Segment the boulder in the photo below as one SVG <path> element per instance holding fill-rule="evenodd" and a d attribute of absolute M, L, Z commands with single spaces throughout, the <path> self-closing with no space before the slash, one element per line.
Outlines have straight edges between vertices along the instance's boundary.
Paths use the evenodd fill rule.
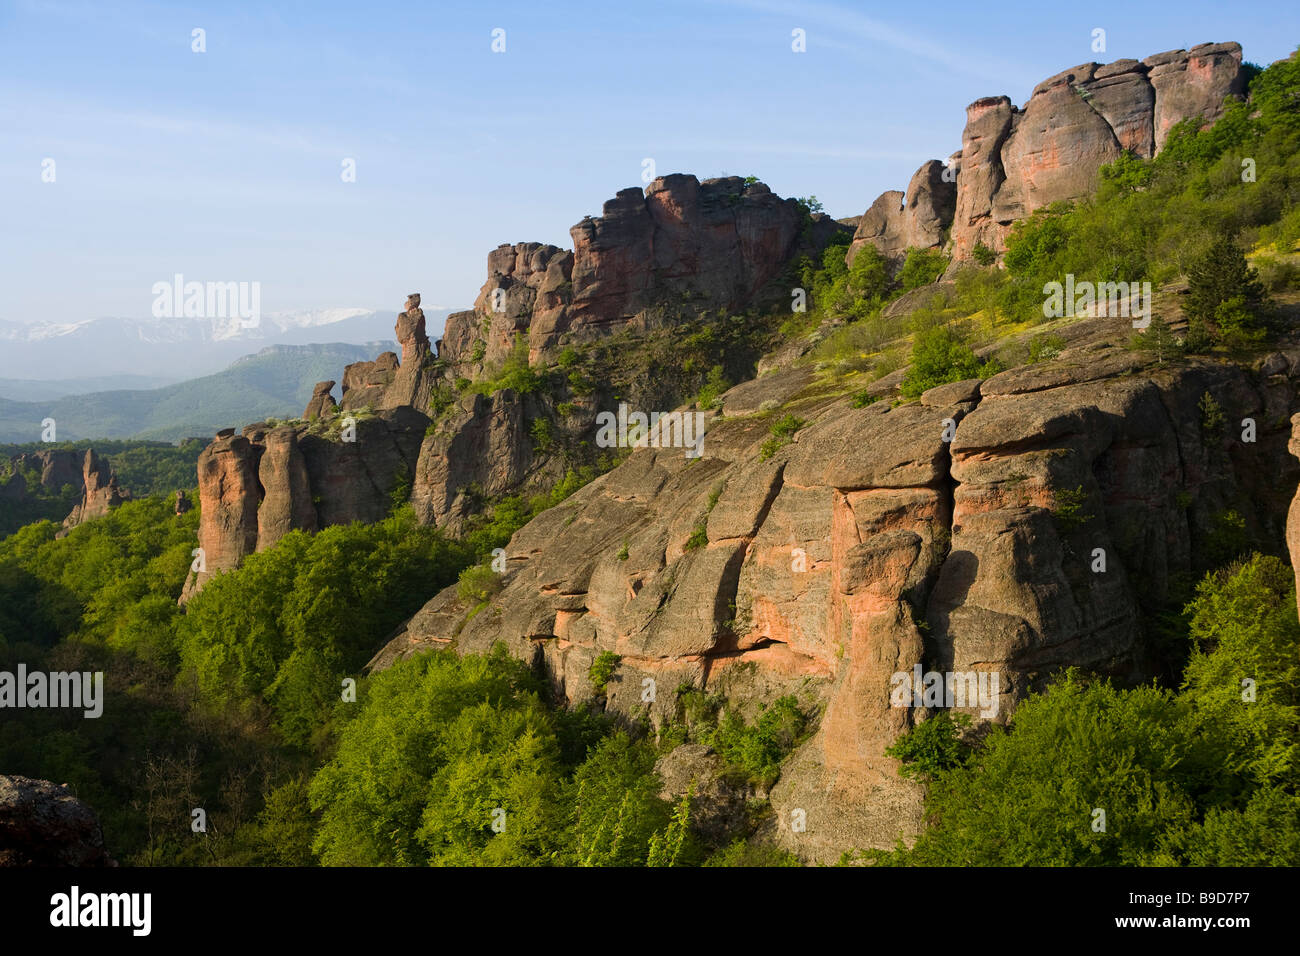
<path fill-rule="evenodd" d="M 336 383 L 332 380 L 316 383 L 311 397 L 303 414 L 304 420 L 311 421 L 321 417 L 328 417 L 334 414 L 337 409 L 337 404 L 332 396 L 331 391 Z"/>
<path fill-rule="evenodd" d="M 47 781 L 21 776 L 0 774 L 0 867 L 101 867 L 117 865 L 106 852 L 101 827 L 93 810 L 73 796 L 67 788 Z"/>

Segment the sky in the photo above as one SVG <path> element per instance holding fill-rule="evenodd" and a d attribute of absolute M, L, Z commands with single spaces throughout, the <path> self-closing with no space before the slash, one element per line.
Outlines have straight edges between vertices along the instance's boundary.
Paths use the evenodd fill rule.
<path fill-rule="evenodd" d="M 1290 3 L 797 3 L 780 0 L 664 0 L 660 2 L 317 2 L 121 3 L 110 0 L 0 0 L 0 322 L 69 322 L 104 316 L 149 318 L 155 283 L 180 273 L 189 281 L 258 281 L 263 312 L 354 307 L 398 311 L 407 292 L 420 291 L 426 306 L 469 307 L 486 277 L 486 254 L 499 244 L 539 240 L 570 248 L 569 228 L 627 186 L 642 185 L 643 160 L 653 159 L 656 174 L 756 175 L 781 196 L 816 196 L 836 218 L 861 214 L 885 189 L 903 189 L 919 164 L 958 150 L 968 102 L 1003 93 L 1022 106 L 1037 82 L 1074 64 L 1148 55 L 1210 41 L 1238 40 L 1248 61 L 1266 65 L 1300 45 L 1300 4 Z M 1096 28 L 1105 30 L 1106 52 L 1092 51 Z M 806 52 L 792 50 L 795 29 L 805 31 Z M 504 52 L 492 50 L 496 30 L 504 31 Z M 346 161 L 354 162 L 355 182 L 343 181 Z"/>

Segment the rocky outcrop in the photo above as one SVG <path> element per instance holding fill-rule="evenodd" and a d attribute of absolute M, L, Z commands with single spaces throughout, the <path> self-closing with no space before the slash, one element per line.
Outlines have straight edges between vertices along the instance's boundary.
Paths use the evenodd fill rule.
<path fill-rule="evenodd" d="M 374 361 L 353 363 L 345 367 L 342 383 L 341 409 L 347 411 L 392 409 L 402 407 L 411 407 L 426 411 L 436 375 L 432 368 L 432 346 L 426 332 L 424 313 L 420 307 L 420 294 L 408 295 L 404 310 L 398 316 L 394 332 L 402 351 L 401 359 L 393 352 L 382 352 Z M 334 383 L 319 382 L 303 416 L 308 420 L 329 416 L 334 410 L 333 400 L 328 394 Z"/>
<path fill-rule="evenodd" d="M 267 549 L 292 530 L 313 532 L 329 525 L 383 520 L 394 506 L 394 489 L 410 485 L 429 418 L 411 408 L 399 407 L 369 415 L 304 422 L 270 429 L 263 423 L 246 426 L 239 436 L 231 429 L 222 430 L 198 457 L 198 479 L 201 512 L 198 545 L 203 551 L 203 568 L 188 578 L 180 601 L 187 602 L 215 574 L 237 567 L 248 554 Z"/>
<path fill-rule="evenodd" d="M 383 352 L 372 362 L 356 362 L 346 366 L 342 382 L 342 394 L 341 409 L 348 410 L 384 407 L 386 392 L 395 379 L 399 364 L 397 355 L 392 352 Z"/>
<path fill-rule="evenodd" d="M 11 460 L 16 469 L 37 471 L 40 475 L 39 484 L 46 489 L 57 491 L 69 484 L 78 487 L 82 485 L 84 457 L 83 453 L 72 450 L 51 449 L 17 455 Z"/>
<path fill-rule="evenodd" d="M 102 831 L 94 811 L 73 796 L 65 787 L 43 780 L 11 775 L 0 775 L 0 867 L 94 867 L 117 866 L 105 850 Z"/>
<path fill-rule="evenodd" d="M 332 416 L 336 411 L 338 406 L 331 393 L 336 383 L 332 380 L 316 383 L 302 417 L 308 421 L 313 421 L 319 418 Z"/>
<path fill-rule="evenodd" d="M 1156 151 L 1163 146 L 1172 126 L 1186 118 L 1197 117 L 1211 123 L 1221 115 L 1225 97 L 1244 95 L 1246 83 L 1242 68 L 1242 52 L 1238 43 L 1202 43 L 1188 51 L 1177 50 L 1148 57 L 1141 62 L 1149 70 L 1147 77 L 1155 92 L 1154 139 Z"/>
<path fill-rule="evenodd" d="M 768 399 L 786 407 L 761 411 L 743 386 L 728 394 L 697 461 L 674 449 L 645 449 L 519 530 L 507 547 L 503 590 L 473 615 L 452 586 L 427 603 L 372 661 L 372 669 L 426 650 L 484 651 L 497 641 L 547 671 L 561 700 L 576 702 L 596 696 L 587 671 L 603 650 L 620 655 L 617 673 L 603 692 L 608 710 L 658 723 L 678 713 L 675 689 L 687 683 L 722 695 L 753 717 L 760 703 L 790 692 L 821 716 L 817 734 L 794 753 L 771 793 L 773 839 L 811 859 L 831 860 L 850 846 L 889 846 L 921 826 L 920 790 L 900 778 L 884 749 L 929 709 L 891 700 L 892 675 L 914 669 L 998 674 L 997 696 L 964 709 L 978 720 L 1005 720 L 1020 700 L 1065 666 L 1080 665 L 1125 681 L 1149 677 L 1153 652 L 1143 635 L 1142 610 L 1160 610 L 1175 577 L 1193 571 L 1194 543 L 1231 507 L 1259 539 L 1283 540 L 1280 516 L 1300 475 L 1300 465 L 1286 453 L 1300 351 L 1269 375 L 1207 360 L 1175 368 L 1147 366 L 1145 356 L 1105 344 L 1114 335 L 1097 324 L 1096 344 L 1068 347 L 1056 360 L 931 390 L 918 401 L 853 408 L 845 398 L 825 399 L 800 376 L 769 376 Z M 1257 441 L 1241 442 L 1240 430 L 1206 431 L 1197 403 L 1209 392 L 1231 421 L 1256 420 Z M 759 452 L 773 418 L 789 410 L 809 422 L 768 460 Z M 795 810 L 804 811 L 806 832 L 789 826 Z"/>
<path fill-rule="evenodd" d="M 1080 198 L 1094 190 L 1099 169 L 1127 150 L 1141 158 L 1152 158 L 1163 146 L 1173 125 L 1187 118 L 1212 123 L 1222 115 L 1225 101 L 1246 92 L 1241 50 L 1237 43 L 1217 43 L 1106 64 L 1088 63 L 1066 70 L 1040 83 L 1022 109 L 1015 108 L 1007 96 L 985 97 L 968 106 L 961 150 L 949 162 L 956 172 L 955 197 L 951 199 L 936 159 L 923 165 L 909 185 L 904 203 L 896 192 L 883 193 L 859 223 L 849 262 L 863 243 L 870 242 L 894 260 L 908 247 L 938 247 L 950 227 L 953 260 L 970 260 L 977 243 L 1001 252 L 1011 225 L 1048 204 Z"/>
<path fill-rule="evenodd" d="M 913 176 L 905 193 L 890 191 L 881 195 L 859 221 L 847 254 L 847 262 L 851 265 L 861 247 L 866 244 L 874 245 L 890 260 L 900 263 L 909 248 L 929 249 L 939 247 L 946 241 L 947 231 L 953 220 L 957 194 L 955 171 L 936 159 L 922 165 Z"/>
<path fill-rule="evenodd" d="M 505 389 L 488 396 L 473 394 L 432 434 L 425 437 L 421 446 L 413 484 L 412 504 L 417 518 L 424 524 L 436 524 L 454 534 L 459 531 L 465 518 L 479 509 L 480 498 L 495 499 L 519 487 L 538 468 L 528 431 L 529 411 L 540 412 L 530 398 Z M 553 470 L 548 477 L 557 478 L 563 476 Z"/>
<path fill-rule="evenodd" d="M 291 530 L 313 532 L 317 531 L 317 515 L 312 498 L 313 494 L 303 454 L 299 447 L 297 431 L 286 425 L 266 433 L 258 471 L 261 503 L 256 512 L 257 522 L 256 549 L 260 551 L 271 547 Z"/>
<path fill-rule="evenodd" d="M 258 530 L 258 507 L 261 497 L 258 473 L 262 448 L 243 435 L 235 435 L 233 429 L 224 429 L 200 454 L 197 464 L 200 503 L 199 546 L 202 550 L 201 569 L 191 574 L 181 598 L 183 602 L 196 592 L 217 572 L 237 566 L 242 558 L 256 549 Z"/>
<path fill-rule="evenodd" d="M 627 188 L 605 203 L 600 217 L 587 217 L 571 229 L 573 251 L 533 242 L 501 246 L 489 255 L 488 276 L 472 311 L 450 315 L 437 354 L 471 376 L 474 369 L 502 360 L 520 335 L 526 340 L 532 362 L 566 340 L 577 341 L 625 328 L 654 329 L 703 310 L 740 308 L 754 302 L 790 262 L 805 226 L 805 214 L 796 200 L 778 198 L 767 186 L 734 177 L 699 181 L 692 175 L 674 174 L 656 179 L 644 188 Z M 814 243 L 846 228 L 820 213 L 816 215 L 808 239 Z M 788 302 L 789 289 L 780 292 Z"/>
<path fill-rule="evenodd" d="M 410 407 L 425 411 L 428 407 L 434 376 L 428 367 L 433 351 L 426 333 L 424 313 L 420 307 L 420 294 L 408 295 L 403 312 L 399 313 L 395 330 L 402 352 L 399 364 L 391 384 L 378 407 L 385 408 Z"/>
<path fill-rule="evenodd" d="M 129 498 L 129 492 L 121 489 L 108 461 L 95 453 L 93 449 L 86 449 L 83 460 L 81 482 L 83 489 L 82 499 L 63 522 L 64 533 L 82 522 L 103 516 Z"/>

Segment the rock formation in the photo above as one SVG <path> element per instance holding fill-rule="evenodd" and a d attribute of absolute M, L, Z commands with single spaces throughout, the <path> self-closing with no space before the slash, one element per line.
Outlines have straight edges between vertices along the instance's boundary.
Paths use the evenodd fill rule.
<path fill-rule="evenodd" d="M 65 788 L 46 781 L 20 776 L 0 775 L 0 867 L 93 867 L 116 866 L 105 850 L 102 831 L 95 813 Z"/>
<path fill-rule="evenodd" d="M 238 436 L 232 428 L 221 431 L 199 456 L 197 468 L 200 502 L 199 547 L 203 549 L 203 569 L 189 577 L 180 601 L 188 601 L 214 574 L 237 567 L 245 556 L 272 546 L 291 530 L 315 531 L 328 525 L 380 521 L 391 511 L 393 489 L 414 474 L 429 417 L 405 406 L 344 420 L 337 415 L 328 427 L 323 420 L 269 428 L 263 423 L 246 426 Z"/>
<path fill-rule="evenodd" d="M 83 488 L 82 498 L 63 523 L 63 533 L 83 522 L 106 514 L 129 498 L 129 492 L 119 488 L 117 478 L 113 475 L 109 462 L 95 453 L 93 449 L 89 449 L 84 453 L 81 481 Z"/>
<path fill-rule="evenodd" d="M 331 391 L 336 383 L 331 380 L 316 383 L 311 397 L 302 416 L 305 420 L 312 421 L 322 417 L 328 417 L 334 414 L 338 407 L 332 395 Z"/>
<path fill-rule="evenodd" d="M 930 248 L 942 245 L 953 219 L 957 194 L 955 173 L 938 160 L 931 160 L 916 171 L 905 193 L 890 191 L 881 195 L 859 221 L 847 254 L 847 261 L 850 266 L 863 244 L 874 244 L 888 259 L 900 262 L 908 248 Z"/>
<path fill-rule="evenodd" d="M 1084 197 L 1095 188 L 1098 170 L 1126 150 L 1143 159 L 1160 152 L 1174 124 L 1191 117 L 1210 124 L 1222 115 L 1225 100 L 1246 92 L 1241 50 L 1237 43 L 1206 44 L 1155 55 L 1141 61 L 1121 60 L 1105 65 L 1089 63 L 1066 70 L 1040 83 L 1022 110 L 1014 107 L 1007 96 L 985 97 L 968 106 L 961 148 L 948 164 L 956 173 L 955 185 L 943 181 L 943 165 L 932 159 L 919 169 L 905 193 L 885 192 L 861 219 L 849 253 L 850 263 L 863 243 L 870 242 L 895 261 L 907 247 L 933 248 L 949 242 L 954 261 L 969 260 L 977 243 L 1001 252 L 1011 225 L 1047 204 Z"/>
<path fill-rule="evenodd" d="M 536 243 L 503 245 L 488 255 L 488 276 L 472 311 L 451 314 L 439 346 L 438 357 L 465 369 L 501 361 L 509 353 L 517 334 L 524 336 L 533 362 L 565 340 L 576 341 L 625 328 L 653 329 L 706 309 L 737 309 L 752 303 L 790 262 L 806 222 L 798 201 L 777 197 L 764 183 L 747 183 L 738 176 L 700 181 L 691 175 L 675 174 L 654 179 L 646 188 L 626 188 L 604 204 L 601 216 L 585 218 L 571 229 L 573 251 Z M 845 228 L 822 214 L 815 215 L 811 239 L 814 244 Z M 780 296 L 788 302 L 788 288 Z"/>
<path fill-rule="evenodd" d="M 771 375 L 729 391 L 698 461 L 675 449 L 645 449 L 520 530 L 508 545 L 504 590 L 472 617 L 452 586 L 434 598 L 376 655 L 371 668 L 454 642 L 460 652 L 484 651 L 497 641 L 546 669 L 561 699 L 576 702 L 594 695 L 587 669 L 602 650 L 621 655 L 616 677 L 605 689 L 607 709 L 660 722 L 676 712 L 676 688 L 686 682 L 721 694 L 752 717 L 759 702 L 790 692 L 822 713 L 818 734 L 793 754 L 772 794 L 776 840 L 807 856 L 828 861 L 848 846 L 888 846 L 920 827 L 920 790 L 898 776 L 884 749 L 925 711 L 890 705 L 891 675 L 913 669 L 999 674 L 994 716 L 966 707 L 976 719 L 1005 720 L 1017 703 L 1061 668 L 1076 665 L 1131 681 L 1147 676 L 1150 656 L 1138 610 L 1160 608 L 1173 577 L 1192 569 L 1193 542 L 1230 506 L 1262 537 L 1282 540 L 1281 514 L 1300 475 L 1300 465 L 1285 452 L 1290 429 L 1279 427 L 1299 405 L 1300 351 L 1275 356 L 1272 375 L 1198 359 L 1176 369 L 1148 366 L 1145 355 L 1114 347 L 1105 319 L 1070 326 L 1071 345 L 1056 360 L 930 390 L 917 402 L 852 408 L 846 398 L 821 398 L 800 369 Z M 1250 416 L 1260 424 L 1256 443 L 1204 432 L 1197 404 L 1208 391 L 1235 421 Z M 807 424 L 768 461 L 759 452 L 774 413 L 760 409 L 770 400 L 796 404 Z M 807 811 L 807 833 L 789 831 L 790 810 Z M 659 689 L 652 704 L 641 700 L 645 677 Z M 1077 498 L 1077 515 L 1062 507 Z"/>
<path fill-rule="evenodd" d="M 36 470 L 40 472 L 40 483 L 44 488 L 57 491 L 67 485 L 82 486 L 84 454 L 73 450 L 51 449 L 17 455 L 12 459 L 14 467 L 24 470 Z"/>

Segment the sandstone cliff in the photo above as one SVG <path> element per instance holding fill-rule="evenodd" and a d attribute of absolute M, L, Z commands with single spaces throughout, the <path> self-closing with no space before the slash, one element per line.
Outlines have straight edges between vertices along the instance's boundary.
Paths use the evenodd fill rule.
<path fill-rule="evenodd" d="M 919 795 L 882 751 L 924 712 L 890 705 L 891 675 L 913 669 L 998 672 L 997 721 L 1058 669 L 1074 664 L 1129 681 L 1150 674 L 1153 653 L 1142 627 L 1142 608 L 1158 609 L 1221 511 L 1234 508 L 1261 539 L 1283 541 L 1282 519 L 1300 468 L 1286 450 L 1300 369 L 1300 352 L 1276 355 L 1257 372 L 1208 360 L 1165 369 L 1113 345 L 1115 325 L 1092 319 L 1067 330 L 1072 345 L 1055 360 L 929 391 L 918 401 L 853 408 L 846 398 L 823 398 L 801 370 L 770 375 L 729 391 L 697 461 L 674 449 L 646 449 L 520 530 L 510 543 L 503 591 L 473 616 L 451 587 L 429 602 L 371 662 L 374 669 L 431 648 L 483 651 L 497 641 L 546 669 L 564 701 L 593 698 L 587 669 L 602 650 L 622 656 L 616 676 L 605 691 L 607 708 L 657 723 L 675 713 L 677 688 L 686 683 L 722 693 L 747 712 L 780 694 L 793 692 L 822 713 L 818 734 L 793 755 L 771 796 L 777 840 L 809 857 L 831 860 L 847 846 L 888 846 L 920 825 Z M 767 461 L 760 451 L 773 417 L 790 411 L 809 422 Z M 1231 428 L 1207 432 L 1197 405 L 1207 392 L 1220 402 Z M 795 808 L 807 811 L 807 833 L 792 833 L 788 823 Z M 1257 421 L 1257 441 L 1240 441 L 1243 418 Z M 644 703 L 645 678 L 654 680 L 654 700 Z"/>
<path fill-rule="evenodd" d="M 947 169 L 937 160 L 929 160 L 915 174 L 905 193 L 884 192 L 860 220 L 849 253 L 850 262 L 864 243 L 871 243 L 895 261 L 910 247 L 927 248 L 947 247 L 955 261 L 970 260 L 977 243 L 1001 252 L 1011 224 L 1054 202 L 1081 198 L 1095 189 L 1098 170 L 1127 150 L 1142 159 L 1158 154 L 1175 124 L 1188 118 L 1210 123 L 1221 117 L 1226 99 L 1245 93 L 1246 78 L 1238 43 L 1209 43 L 1135 60 L 1082 64 L 1040 82 L 1023 108 L 1016 108 L 1007 96 L 984 97 L 969 105 L 960 150 L 950 158 Z"/>
<path fill-rule="evenodd" d="M 180 601 L 185 602 L 215 574 L 238 566 L 245 556 L 271 547 L 293 529 L 313 532 L 328 525 L 380 521 L 393 509 L 394 490 L 414 473 L 428 417 L 404 406 L 375 412 L 270 428 L 265 422 L 247 426 L 237 436 L 232 428 L 221 431 L 200 455 L 197 467 L 200 502 L 199 547 L 203 549 L 203 569 L 189 576 Z"/>
<path fill-rule="evenodd" d="M 625 189 L 605 203 L 601 216 L 587 217 L 571 228 L 573 251 L 536 243 L 505 244 L 488 255 L 488 275 L 472 310 L 450 315 L 437 354 L 469 377 L 510 353 L 516 335 L 523 335 L 534 363 L 567 341 L 579 342 L 626 328 L 644 330 L 662 327 L 704 310 L 735 309 L 754 304 L 801 250 L 816 250 L 844 226 L 819 213 L 808 222 L 798 201 L 777 197 L 766 185 L 733 177 L 700 181 L 691 175 L 675 174 L 654 179 L 648 186 Z M 787 288 L 771 292 L 788 304 L 790 292 Z"/>

